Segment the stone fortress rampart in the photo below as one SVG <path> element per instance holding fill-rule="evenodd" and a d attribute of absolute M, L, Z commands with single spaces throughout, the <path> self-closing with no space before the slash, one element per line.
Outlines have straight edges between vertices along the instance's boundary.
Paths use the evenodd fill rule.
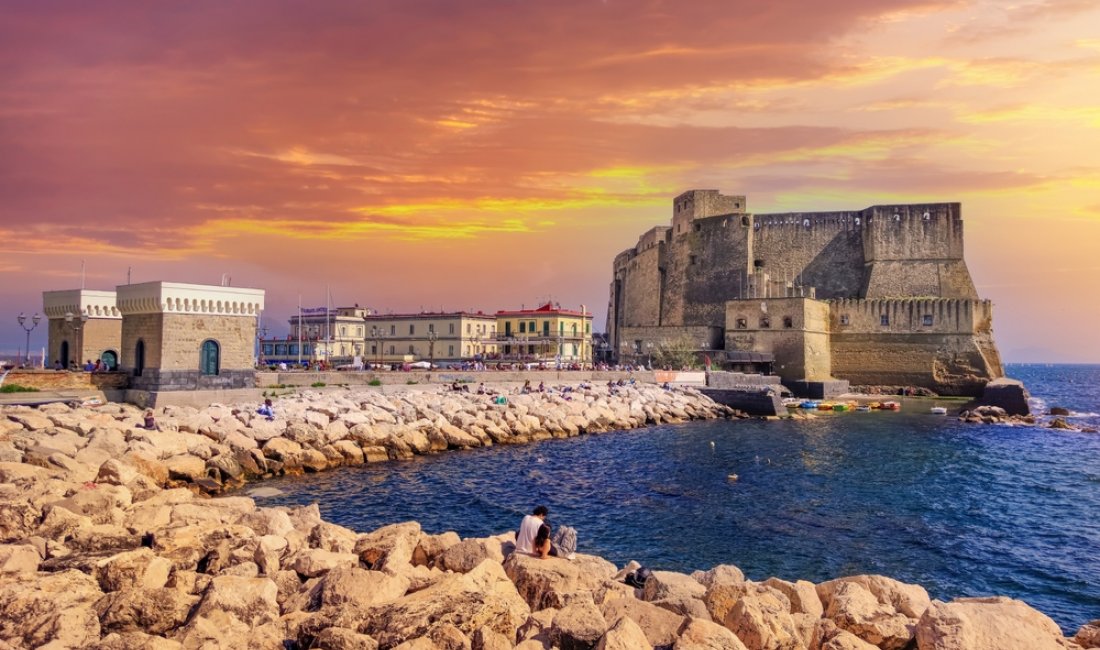
<path fill-rule="evenodd" d="M 701 350 L 748 351 L 776 354 L 768 336 L 745 337 L 752 327 L 760 328 L 759 319 L 745 318 L 743 333 L 730 321 L 726 303 L 742 301 L 744 309 L 759 309 L 761 299 L 794 299 L 827 302 L 829 314 L 825 343 L 833 376 L 860 384 L 916 385 L 947 394 L 973 394 L 988 380 L 1003 375 L 1003 367 L 993 342 L 991 304 L 980 300 L 964 260 L 963 226 L 960 203 L 941 203 L 871 206 L 865 210 L 751 215 L 744 195 L 726 196 L 715 190 L 691 190 L 674 198 L 671 226 L 658 226 L 644 233 L 636 246 L 615 257 L 608 315 L 609 340 L 620 359 L 635 360 L 688 330 Z M 800 363 L 787 364 L 781 350 L 773 369 L 786 380 L 824 380 L 832 377 L 787 376 L 807 369 Z M 792 323 L 781 347 L 789 352 L 797 340 L 807 346 L 808 337 Z M 782 313 L 775 322 L 762 329 L 782 328 Z"/>

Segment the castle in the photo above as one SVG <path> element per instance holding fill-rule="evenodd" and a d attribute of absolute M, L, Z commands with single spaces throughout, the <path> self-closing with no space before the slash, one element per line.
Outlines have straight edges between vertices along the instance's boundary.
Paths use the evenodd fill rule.
<path fill-rule="evenodd" d="M 992 337 L 992 304 L 979 298 L 963 257 L 963 224 L 958 203 L 943 203 L 875 206 L 859 211 L 767 214 L 749 214 L 744 196 L 726 196 L 715 190 L 691 190 L 674 198 L 671 226 L 656 226 L 640 236 L 637 245 L 615 256 L 607 326 L 610 347 L 621 361 L 645 362 L 657 348 L 686 345 L 729 369 L 770 372 L 779 375 L 785 383 L 847 381 L 857 385 L 919 386 L 946 395 L 978 395 L 987 381 L 1003 376 L 1003 366 Z"/>

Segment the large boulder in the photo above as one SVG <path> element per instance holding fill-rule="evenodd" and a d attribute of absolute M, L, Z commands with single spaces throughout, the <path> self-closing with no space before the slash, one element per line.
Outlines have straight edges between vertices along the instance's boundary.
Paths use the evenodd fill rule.
<path fill-rule="evenodd" d="M 405 640 L 422 637 L 437 623 L 449 623 L 468 636 L 483 626 L 510 637 L 527 618 L 530 610 L 520 597 L 498 563 L 486 561 L 467 574 L 449 574 L 431 586 L 386 604 L 375 606 L 361 614 L 366 618 L 360 624 L 360 630 L 376 639 L 382 647 L 391 647 Z"/>
<path fill-rule="evenodd" d="M 679 631 L 686 618 L 658 606 L 635 598 L 619 598 L 607 601 L 600 608 L 605 620 L 613 627 L 621 618 L 627 618 L 634 622 L 643 632 L 649 644 L 658 647 L 668 647 L 675 643 Z"/>
<path fill-rule="evenodd" d="M 599 558 L 577 554 L 574 561 L 553 557 L 543 559 L 519 553 L 513 553 L 504 561 L 504 568 L 509 578 L 513 581 L 518 592 L 534 611 L 550 607 L 561 608 L 581 593 L 592 600 L 592 593 L 601 588 L 602 582 L 615 574 L 615 566 Z"/>
<path fill-rule="evenodd" d="M 594 647 L 608 630 L 608 626 L 599 609 L 589 600 L 578 600 L 557 612 L 552 621 L 550 631 L 550 639 L 562 650 L 588 650 Z"/>
<path fill-rule="evenodd" d="M 32 544 L 0 544 L 0 577 L 9 574 L 35 574 L 38 570 L 42 558 L 38 550 Z"/>
<path fill-rule="evenodd" d="M 0 638 L 17 647 L 39 648 L 48 644 L 57 648 L 87 647 L 100 638 L 101 630 L 95 604 L 103 594 L 93 578 L 77 570 L 65 570 L 54 573 L 30 575 L 19 574 L 5 577 L 4 585 L 0 592 Z"/>
<path fill-rule="evenodd" d="M 1091 621 L 1080 628 L 1075 635 L 1073 640 L 1085 649 L 1100 648 L 1100 619 Z"/>
<path fill-rule="evenodd" d="M 1011 648 L 1034 650 L 1064 650 L 1065 644 L 1060 629 L 1054 621 L 1021 601 L 1003 597 L 962 598 L 946 603 L 934 600 L 921 618 L 916 628 L 917 647 L 921 650 L 1003 650 Z"/>
<path fill-rule="evenodd" d="M 772 577 L 762 583 L 784 594 L 791 603 L 791 614 L 799 613 L 806 614 L 819 619 L 823 614 L 824 608 L 818 595 L 814 584 L 808 581 L 802 580 L 793 583 Z"/>
<path fill-rule="evenodd" d="M 676 641 L 673 650 L 748 650 L 738 637 L 728 629 L 716 623 L 707 620 L 692 618 L 687 621 L 679 631 L 679 637 Z"/>
<path fill-rule="evenodd" d="M 471 538 L 451 546 L 436 557 L 435 565 L 442 570 L 465 573 L 471 570 L 487 559 L 500 563 L 504 560 L 499 543 L 489 543 L 485 540 Z"/>
<path fill-rule="evenodd" d="M 418 522 L 413 521 L 385 526 L 374 531 L 360 536 L 356 542 L 354 551 L 367 568 L 386 571 L 388 573 L 402 573 L 412 562 L 413 552 L 417 545 L 421 534 L 421 528 Z"/>
<path fill-rule="evenodd" d="M 919 585 L 908 584 L 880 575 L 858 575 L 831 580 L 817 585 L 816 591 L 824 607 L 828 607 L 834 591 L 843 583 L 856 583 L 867 589 L 881 604 L 891 607 L 909 618 L 920 618 L 931 602 L 926 590 Z"/>
<path fill-rule="evenodd" d="M 1030 408 L 1028 402 L 1030 394 L 1021 381 L 1005 378 L 999 378 L 988 382 L 985 386 L 981 397 L 968 404 L 964 408 L 971 409 L 981 406 L 990 406 L 999 408 L 1004 410 L 1005 414 L 1012 416 L 1025 416 L 1030 414 Z"/>
<path fill-rule="evenodd" d="M 803 630 L 790 613 L 790 602 L 782 593 L 770 588 L 765 587 L 748 591 L 742 595 L 720 621 L 723 625 L 729 629 L 748 647 L 761 650 L 792 650 L 803 647 L 805 643 Z"/>
<path fill-rule="evenodd" d="M 357 567 L 359 563 L 359 556 L 353 553 L 337 553 L 320 549 L 313 548 L 300 550 L 290 562 L 290 567 L 302 576 L 309 577 L 317 577 L 339 567 L 348 568 Z"/>
<path fill-rule="evenodd" d="M 876 646 L 865 641 L 845 630 L 841 629 L 830 619 L 818 619 L 811 635 L 809 650 L 878 650 Z"/>
<path fill-rule="evenodd" d="M 340 607 L 363 608 L 396 600 L 405 595 L 409 585 L 409 579 L 403 576 L 392 576 L 382 572 L 365 570 L 355 567 L 338 567 L 328 572 L 320 582 L 320 600 L 323 607 Z"/>
<path fill-rule="evenodd" d="M 596 646 L 596 650 L 650 650 L 653 646 L 649 642 L 641 628 L 630 618 L 622 617 L 611 626 L 600 640 Z"/>
<path fill-rule="evenodd" d="M 165 587 L 173 564 L 169 560 L 156 556 L 150 548 L 139 548 L 115 554 L 100 561 L 96 565 L 94 574 L 102 590 L 108 592 L 137 588 L 144 589 L 155 589 Z"/>
<path fill-rule="evenodd" d="M 440 554 L 462 541 L 456 532 L 448 531 L 437 535 L 422 534 L 412 556 L 412 565 L 432 566 Z"/>
<path fill-rule="evenodd" d="M 250 626 L 257 626 L 278 620 L 280 612 L 277 600 L 278 588 L 272 580 L 267 578 L 249 578 L 227 575 L 214 577 L 205 591 L 195 613 L 198 617 L 208 617 L 220 612 L 232 614 L 240 621 Z"/>
<path fill-rule="evenodd" d="M 186 622 L 192 608 L 199 598 L 172 588 L 129 588 L 107 594 L 97 602 L 96 607 L 103 631 L 142 631 L 152 634 L 163 634 L 177 628 Z"/>
<path fill-rule="evenodd" d="M 866 587 L 856 582 L 839 582 L 830 591 L 828 606 L 824 612 L 825 617 L 833 621 L 838 627 L 851 633 L 863 640 L 885 650 L 901 650 L 908 646 L 913 637 L 913 631 L 916 621 L 897 611 L 893 606 L 880 602 Z"/>

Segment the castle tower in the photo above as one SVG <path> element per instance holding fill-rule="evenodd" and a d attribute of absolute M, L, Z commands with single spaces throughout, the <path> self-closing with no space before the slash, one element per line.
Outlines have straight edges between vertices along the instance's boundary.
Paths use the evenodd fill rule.
<path fill-rule="evenodd" d="M 122 317 L 121 346 L 121 367 L 132 375 L 131 388 L 148 391 L 248 388 L 254 387 L 256 330 L 257 320 L 264 307 L 264 291 L 260 289 L 161 282 L 117 286 L 117 305 Z"/>
<path fill-rule="evenodd" d="M 84 289 L 43 292 L 43 309 L 48 319 L 48 353 L 47 368 L 53 362 L 59 362 L 66 370 L 72 362 L 82 367 L 87 360 L 102 360 L 111 371 L 119 367 L 122 317 L 116 306 L 116 292 Z"/>

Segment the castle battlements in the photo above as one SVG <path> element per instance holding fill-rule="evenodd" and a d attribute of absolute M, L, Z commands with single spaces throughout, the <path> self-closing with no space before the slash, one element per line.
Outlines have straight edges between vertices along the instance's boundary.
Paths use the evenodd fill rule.
<path fill-rule="evenodd" d="M 831 332 L 848 340 L 858 334 L 874 337 L 912 335 L 982 337 L 980 359 L 964 364 L 967 377 L 995 377 L 1004 374 L 991 336 L 992 306 L 979 298 L 965 262 L 961 204 L 952 202 L 874 205 L 860 210 L 750 214 L 744 195 L 724 195 L 716 190 L 689 190 L 674 198 L 671 225 L 653 227 L 640 236 L 637 245 L 620 253 L 614 260 L 608 321 L 609 336 L 621 355 L 628 355 L 643 339 L 623 337 L 624 332 L 650 337 L 663 328 L 695 328 L 700 332 L 728 329 L 726 304 L 731 301 L 797 297 L 829 302 Z M 930 361 L 928 385 L 950 393 L 952 380 L 934 379 Z M 936 362 L 939 374 L 952 363 Z M 944 347 L 954 350 L 959 342 Z"/>

